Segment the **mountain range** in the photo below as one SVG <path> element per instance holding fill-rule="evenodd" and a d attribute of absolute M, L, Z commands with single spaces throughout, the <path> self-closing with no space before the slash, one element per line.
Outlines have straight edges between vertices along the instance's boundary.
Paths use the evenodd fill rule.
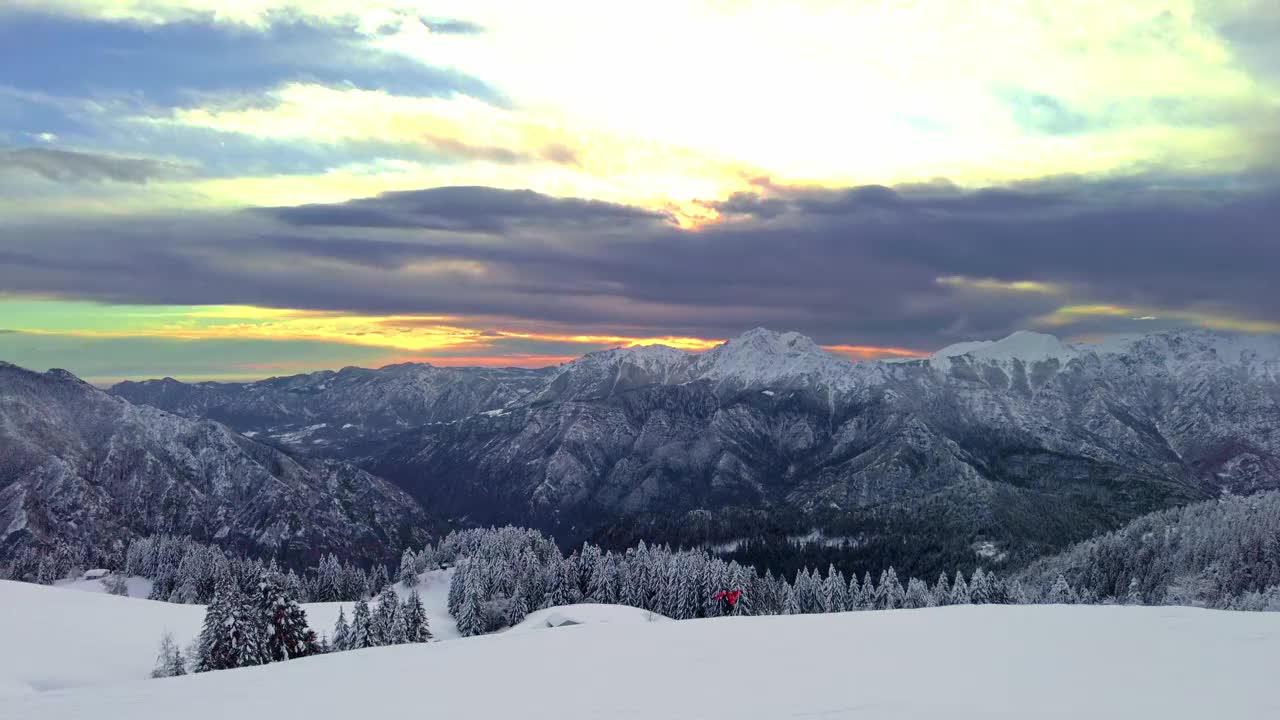
<path fill-rule="evenodd" d="M 82 545 L 105 557 L 122 551 L 127 541 L 142 534 L 173 533 L 219 543 L 243 552 L 268 555 L 292 564 L 313 563 L 329 551 L 364 563 L 398 559 L 399 550 L 409 544 L 420 545 L 429 535 L 432 522 L 417 502 L 394 486 L 350 464 L 332 459 L 302 457 L 256 442 L 217 422 L 184 418 L 146 405 L 134 404 L 85 383 L 61 369 L 39 374 L 0 362 L 0 559 L 25 546 L 45 546 L 63 541 Z"/>
<path fill-rule="evenodd" d="M 955 344 L 925 359 L 853 362 L 824 350 L 804 335 L 755 329 L 701 354 L 652 345 L 593 353 L 555 368 L 536 370 L 443 369 L 420 365 L 321 373 L 240 384 L 184 384 L 171 380 L 120 384 L 112 393 L 195 419 L 210 416 L 291 453 L 350 461 L 404 489 L 426 507 L 462 523 L 521 523 L 552 531 L 563 541 L 654 539 L 735 547 L 760 536 L 789 538 L 840 551 L 868 563 L 895 561 L 917 573 L 974 561 L 1019 564 L 1147 513 L 1225 494 L 1244 494 L 1280 486 L 1280 341 L 1273 337 L 1193 331 L 1166 332 L 1073 345 L 1046 334 L 1019 332 L 1001 340 Z"/>

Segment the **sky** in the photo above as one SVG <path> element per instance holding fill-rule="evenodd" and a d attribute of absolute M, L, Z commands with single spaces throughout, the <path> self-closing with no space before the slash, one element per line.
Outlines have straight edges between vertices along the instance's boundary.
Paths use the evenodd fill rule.
<path fill-rule="evenodd" d="M 544 366 L 604 348 L 658 342 L 700 351 L 756 326 L 799 331 L 852 360 L 919 356 L 955 342 L 1032 329 L 1074 339 L 1175 328 L 1280 333 L 1280 5 L 1272 0 L 1133 0 L 679 1 L 638 3 L 375 0 L 8 0 L 0 5 L 0 359 L 37 369 L 64 367 L 95 382 L 154 377 L 229 380 L 408 361 L 445 365 Z"/>

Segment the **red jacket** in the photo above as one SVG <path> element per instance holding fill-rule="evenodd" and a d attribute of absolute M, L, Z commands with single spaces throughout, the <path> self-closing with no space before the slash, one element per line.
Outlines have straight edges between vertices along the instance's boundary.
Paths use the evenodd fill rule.
<path fill-rule="evenodd" d="M 741 594 L 741 590 L 735 590 L 729 591 L 723 590 L 716 593 L 713 597 L 713 599 L 720 600 L 726 600 L 731 607 L 736 606 Z"/>

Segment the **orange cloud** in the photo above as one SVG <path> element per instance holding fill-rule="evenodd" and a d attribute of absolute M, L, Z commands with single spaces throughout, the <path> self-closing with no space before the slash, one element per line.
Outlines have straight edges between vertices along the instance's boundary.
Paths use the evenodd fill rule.
<path fill-rule="evenodd" d="M 625 347 L 632 347 L 652 345 L 665 345 L 683 350 L 696 351 L 703 351 L 722 344 L 725 340 L 673 336 L 651 337 L 635 337 L 611 335 L 582 335 L 547 333 L 519 332 L 499 331 L 497 335 L 507 338 L 563 343 L 569 343 L 589 345 L 609 345 Z"/>
<path fill-rule="evenodd" d="M 380 364 L 393 364 L 409 362 L 424 363 L 439 367 L 479 367 L 502 368 L 506 367 L 537 368 L 554 366 L 578 359 L 577 355 L 560 356 L 556 355 L 514 354 L 497 356 L 473 356 L 451 357 L 430 356 L 398 357 L 390 359 Z"/>
<path fill-rule="evenodd" d="M 892 358 L 922 358 L 927 357 L 931 354 L 928 352 L 902 348 L 860 345 L 842 345 L 823 345 L 825 350 L 844 356 L 852 360 L 870 360 Z"/>

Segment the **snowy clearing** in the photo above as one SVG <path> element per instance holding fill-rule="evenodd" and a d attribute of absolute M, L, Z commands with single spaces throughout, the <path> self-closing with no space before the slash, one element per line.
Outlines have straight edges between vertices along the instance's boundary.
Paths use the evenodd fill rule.
<path fill-rule="evenodd" d="M 1280 695 L 1274 691 L 1274 655 L 1280 644 L 1280 614 L 1223 612 L 1171 607 L 1033 606 L 961 606 L 919 610 L 623 624 L 589 624 L 546 632 L 507 633 L 424 645 L 402 645 L 329 655 L 264 666 L 162 680 L 143 680 L 5 698 L 5 710 L 13 717 L 54 720 L 104 716 L 146 720 L 284 717 L 343 720 L 411 710 L 448 718 L 709 718 L 764 719 L 812 717 L 870 720 L 941 717 L 957 720 L 1000 718 L 1148 718 L 1200 720 L 1210 717 L 1244 720 L 1280 717 Z M 193 608 L 3 583 L 7 624 L 34 627 L 7 646 L 5 672 L 30 665 L 33 655 L 91 656 L 110 666 L 122 661 L 119 651 L 99 649 L 141 625 L 148 663 L 154 644 L 152 628 L 193 612 Z M 175 617 L 154 619 L 131 628 L 87 606 L 134 607 L 139 616 L 171 611 Z M 38 607 L 61 598 L 67 602 L 46 612 Z M 59 622 L 81 629 L 64 635 Z"/>
<path fill-rule="evenodd" d="M 183 650 L 199 633 L 204 620 L 205 606 L 176 604 L 106 594 L 98 581 L 64 581 L 53 587 L 0 580 L 0 665 L 0 702 L 12 696 L 60 689 L 127 682 L 150 677 L 162 633 L 170 632 Z M 452 570 L 424 572 L 418 586 L 433 634 L 438 639 L 458 638 L 456 626 L 447 612 L 447 593 Z M 341 607 L 350 621 L 353 602 L 303 604 L 310 625 L 320 635 L 330 636 Z M 130 578 L 131 595 L 136 585 L 141 589 L 146 580 Z M 410 592 L 398 583 L 395 588 L 402 598 Z"/>
<path fill-rule="evenodd" d="M 629 606 L 587 603 L 548 608 L 532 612 L 520 623 L 503 631 L 511 633 L 584 625 L 610 624 L 615 625 L 630 625 L 670 621 L 668 617 L 657 613 Z"/>

